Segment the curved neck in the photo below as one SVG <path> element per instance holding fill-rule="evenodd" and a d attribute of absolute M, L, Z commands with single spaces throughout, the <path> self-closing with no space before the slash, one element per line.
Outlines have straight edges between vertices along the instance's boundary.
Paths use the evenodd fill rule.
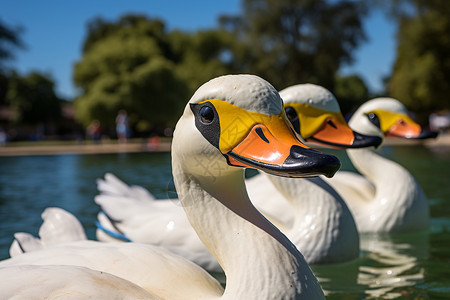
<path fill-rule="evenodd" d="M 393 185 L 391 181 L 393 179 L 397 184 L 406 179 L 407 180 L 412 177 L 408 171 L 400 165 L 395 162 L 388 159 L 377 153 L 373 147 L 368 148 L 354 149 L 348 149 L 347 153 L 355 168 L 370 181 L 375 185 L 377 194 L 382 192 L 386 189 L 390 189 Z M 392 184 L 385 184 L 390 182 Z"/>
<path fill-rule="evenodd" d="M 302 252 L 308 258 L 310 262 L 315 262 L 316 259 L 322 262 L 327 260 L 331 262 L 334 257 L 356 257 L 359 250 L 359 238 L 355 222 L 349 209 L 345 202 L 337 192 L 320 177 L 306 178 L 300 179 L 269 176 L 270 180 L 274 185 L 285 197 L 291 203 L 295 216 L 295 220 L 293 225 L 290 230 L 286 233 L 290 239 Z M 347 244 L 347 248 L 342 246 Z"/>
<path fill-rule="evenodd" d="M 222 266 L 227 278 L 224 298 L 235 299 L 247 299 L 258 298 L 263 299 L 304 297 L 312 299 L 323 294 L 315 277 L 301 255 L 292 243 L 276 228 L 263 217 L 253 206 L 249 200 L 244 185 L 243 171 L 230 172 L 219 177 L 205 176 L 190 176 L 182 168 L 181 164 L 174 160 L 173 167 L 175 178 L 175 184 L 181 201 L 191 224 L 204 244 Z"/>
<path fill-rule="evenodd" d="M 375 194 L 367 210 L 374 221 L 372 230 L 407 230 L 417 228 L 426 228 L 428 220 L 428 205 L 423 191 L 412 175 L 403 167 L 395 162 L 383 157 L 377 153 L 373 149 L 355 149 L 347 150 L 348 155 L 357 170 L 375 185 Z"/>
<path fill-rule="evenodd" d="M 305 216 L 311 214 L 311 212 L 319 212 L 328 216 L 333 216 L 342 212 L 336 210 L 337 206 L 345 205 L 344 201 L 334 189 L 322 179 L 320 177 L 302 178 L 293 178 L 279 177 L 271 175 L 266 175 L 272 183 L 292 206 L 297 217 Z M 303 223 L 306 220 L 298 220 Z M 323 209 L 327 210 L 324 213 Z M 311 195 L 315 195 L 312 198 Z"/>

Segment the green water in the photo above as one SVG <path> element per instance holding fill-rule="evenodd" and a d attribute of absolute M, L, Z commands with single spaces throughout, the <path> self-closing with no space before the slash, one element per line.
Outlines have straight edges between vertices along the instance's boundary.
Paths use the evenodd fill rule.
<path fill-rule="evenodd" d="M 429 199 L 431 214 L 430 229 L 426 232 L 398 235 L 361 235 L 361 254 L 359 259 L 343 264 L 313 267 L 314 271 L 319 279 L 328 299 L 450 299 L 450 147 L 428 149 L 421 146 L 383 147 L 382 153 L 386 156 L 408 168 L 423 188 Z M 103 176 L 105 172 L 112 172 L 128 183 L 141 185 L 148 189 L 158 198 L 175 197 L 170 164 L 170 153 L 137 153 L 135 154 L 34 156 L 22 157 L 0 157 L 0 260 L 8 257 L 8 249 L 15 232 L 24 231 L 36 235 L 41 222 L 40 214 L 46 207 L 57 206 L 66 209 L 78 217 L 85 228 L 90 239 L 94 239 L 96 215 L 99 210 L 93 201 L 96 191 L 95 180 Z M 347 157 L 340 152 L 328 151 L 340 156 L 344 170 L 352 170 Z"/>

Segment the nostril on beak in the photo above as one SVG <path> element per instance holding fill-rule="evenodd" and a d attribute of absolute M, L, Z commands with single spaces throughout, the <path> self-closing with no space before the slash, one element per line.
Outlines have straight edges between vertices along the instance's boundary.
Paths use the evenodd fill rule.
<path fill-rule="evenodd" d="M 328 120 L 327 123 L 335 129 L 337 129 L 337 127 L 332 120 Z"/>
<path fill-rule="evenodd" d="M 255 131 L 262 140 L 267 143 L 271 143 L 269 141 L 264 134 L 262 129 L 261 127 L 257 127 L 255 130 Z"/>

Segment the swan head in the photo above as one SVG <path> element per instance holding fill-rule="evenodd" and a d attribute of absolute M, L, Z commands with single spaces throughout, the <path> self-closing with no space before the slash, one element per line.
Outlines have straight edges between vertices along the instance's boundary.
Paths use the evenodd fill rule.
<path fill-rule="evenodd" d="M 333 94 L 327 89 L 317 85 L 311 84 L 299 84 L 287 88 L 281 91 L 280 94 L 285 103 L 285 110 L 288 118 L 296 131 L 304 140 L 335 148 L 359 148 L 380 145 L 382 141 L 378 136 L 364 135 L 354 131 L 349 127 L 342 114 L 337 100 Z"/>
<path fill-rule="evenodd" d="M 200 87 L 194 94 L 185 108 L 184 112 L 176 127 L 172 144 L 173 159 L 192 175 L 197 176 L 223 176 L 246 167 L 255 168 L 271 174 L 290 177 L 304 177 L 322 175 L 332 177 L 340 166 L 339 160 L 334 156 L 311 149 L 300 142 L 285 115 L 281 98 L 277 91 L 266 81 L 259 77 L 252 75 L 226 75 L 211 80 Z"/>
<path fill-rule="evenodd" d="M 376 135 L 382 138 L 385 136 L 389 136 L 412 139 L 418 139 L 433 138 L 437 136 L 437 133 L 426 130 L 410 118 L 407 110 L 401 102 L 392 98 L 383 97 L 381 98 L 376 98 L 368 101 L 359 107 L 350 120 L 349 125 L 353 128 L 365 134 Z"/>

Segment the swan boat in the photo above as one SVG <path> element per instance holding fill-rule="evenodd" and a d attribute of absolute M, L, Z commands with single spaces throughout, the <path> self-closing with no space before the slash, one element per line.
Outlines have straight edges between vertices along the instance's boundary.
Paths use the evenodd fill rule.
<path fill-rule="evenodd" d="M 146 244 L 128 243 L 105 243 L 90 241 L 76 241 L 22 254 L 0 262 L 0 275 L 5 285 L 0 292 L 0 296 L 7 295 L 18 286 L 24 290 L 29 289 L 30 284 L 41 272 L 52 275 L 52 266 L 59 266 L 56 271 L 72 271 L 82 277 L 93 270 L 108 273 L 128 283 L 127 287 L 134 285 L 156 298 L 175 299 L 324 299 L 323 293 L 314 275 L 300 252 L 282 233 L 254 208 L 246 192 L 243 167 L 253 167 L 274 175 L 293 177 L 304 177 L 321 175 L 332 176 L 341 165 L 336 157 L 312 149 L 302 144 L 295 135 L 284 113 L 282 100 L 276 90 L 263 79 L 250 75 L 230 75 L 213 79 L 199 88 L 189 102 L 175 129 L 172 147 L 172 165 L 175 185 L 181 202 L 189 221 L 201 240 L 220 264 L 226 274 L 226 285 L 225 289 L 202 268 L 164 248 Z M 8 274 L 22 272 L 21 282 L 10 282 L 11 278 Z M 53 293 L 44 286 L 42 290 L 47 294 Z M 79 280 L 74 274 L 70 281 Z M 231 135 L 231 130 L 237 134 Z"/>
<path fill-rule="evenodd" d="M 309 264 L 319 264 L 343 262 L 354 259 L 359 256 L 359 238 L 355 223 L 347 206 L 340 196 L 322 178 L 298 179 L 261 174 L 245 182 L 254 206 L 294 242 Z M 120 240 L 163 245 L 199 264 L 208 270 L 220 272 L 221 268 L 199 240 L 191 229 L 180 221 L 171 219 L 171 211 L 180 210 L 175 199 L 169 201 L 157 200 L 143 188 L 136 186 L 128 186 L 112 174 L 106 174 L 105 179 L 97 181 L 100 194 L 95 200 L 102 208 L 103 212 L 99 216 L 97 238 L 103 241 Z M 336 148 L 357 148 L 381 144 L 380 137 L 362 135 L 350 129 L 342 116 L 337 100 L 327 89 L 313 84 L 299 84 L 279 92 L 285 102 L 285 112 L 301 139 Z M 160 223 L 166 226 L 161 228 Z"/>
<path fill-rule="evenodd" d="M 411 173 L 401 165 L 384 157 L 375 151 L 374 147 L 360 149 L 348 149 L 347 153 L 354 166 L 361 174 L 350 172 L 338 172 L 332 180 L 325 179 L 330 185 L 342 195 L 349 207 L 355 219 L 359 232 L 399 232 L 425 230 L 429 224 L 429 209 L 426 197 L 422 189 Z M 408 112 L 402 103 L 392 98 L 377 98 L 364 103 L 353 115 L 349 122 L 350 127 L 364 134 L 375 135 L 381 138 L 388 136 L 410 139 L 421 139 L 437 137 L 437 133 L 425 130 L 408 116 Z"/>

